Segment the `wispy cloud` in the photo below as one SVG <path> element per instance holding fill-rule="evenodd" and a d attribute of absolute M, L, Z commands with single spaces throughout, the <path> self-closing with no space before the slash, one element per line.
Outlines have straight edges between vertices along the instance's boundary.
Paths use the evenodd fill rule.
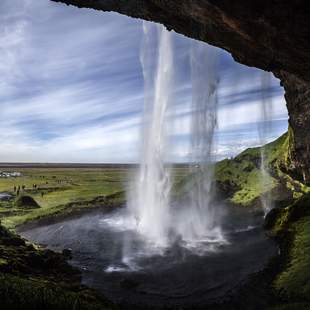
<path fill-rule="evenodd" d="M 132 19 L 112 13 L 103 13 L 61 5 L 45 0 L 1 0 L 0 5 L 0 117 L 1 161 L 82 162 L 116 162 L 137 161 L 139 154 L 139 134 L 143 101 L 143 81 L 139 59 L 140 43 L 142 34 L 141 21 Z M 221 77 L 219 93 L 220 102 L 218 126 L 219 153 L 228 156 L 240 149 L 240 134 L 243 138 L 243 146 L 257 144 L 257 138 L 254 133 L 255 123 L 262 121 L 259 108 L 261 92 L 259 71 L 236 64 L 227 53 L 221 52 Z M 169 122 L 172 145 L 170 149 L 170 160 L 186 161 L 190 150 L 189 137 L 191 112 L 190 107 L 191 94 L 188 46 L 190 39 L 174 34 L 174 40 L 176 55 L 176 89 Z M 274 78 L 267 94 L 273 99 L 274 118 L 283 122 L 269 135 L 273 137 L 285 130 L 287 114 L 284 103 L 282 90 Z M 242 134 L 248 130 L 248 134 Z"/>

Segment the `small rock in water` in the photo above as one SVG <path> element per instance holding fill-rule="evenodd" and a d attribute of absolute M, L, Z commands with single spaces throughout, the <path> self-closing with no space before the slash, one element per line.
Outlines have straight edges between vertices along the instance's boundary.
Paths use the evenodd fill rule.
<path fill-rule="evenodd" d="M 63 249 L 62 253 L 65 258 L 70 260 L 71 258 L 72 260 L 72 249 L 68 248 L 67 249 Z"/>

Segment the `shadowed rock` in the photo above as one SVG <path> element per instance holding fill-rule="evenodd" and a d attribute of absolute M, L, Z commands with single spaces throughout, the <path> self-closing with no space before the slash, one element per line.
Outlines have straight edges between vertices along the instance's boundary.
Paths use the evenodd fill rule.
<path fill-rule="evenodd" d="M 40 208 L 40 205 L 30 196 L 25 195 L 18 197 L 16 201 L 16 205 L 18 208 L 22 208 L 31 209 Z"/>

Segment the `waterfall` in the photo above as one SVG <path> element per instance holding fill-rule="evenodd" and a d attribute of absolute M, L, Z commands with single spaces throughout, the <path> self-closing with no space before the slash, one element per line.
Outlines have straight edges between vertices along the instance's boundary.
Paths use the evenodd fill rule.
<path fill-rule="evenodd" d="M 189 190 L 189 204 L 183 212 L 185 213 L 181 218 L 182 222 L 179 226 L 179 234 L 181 234 L 184 240 L 193 241 L 198 241 L 202 239 L 222 239 L 220 230 L 217 226 L 216 207 L 211 201 L 212 195 L 212 190 L 214 151 L 214 134 L 217 123 L 217 103 L 218 105 L 217 91 L 219 79 L 218 74 L 218 63 L 219 57 L 217 49 L 200 42 L 192 41 L 190 54 L 191 58 L 192 94 L 192 105 L 191 128 L 190 134 L 191 138 L 191 184 Z"/>
<path fill-rule="evenodd" d="M 171 97 L 173 72 L 173 54 L 171 33 L 166 30 L 164 26 L 143 22 L 144 40 L 141 52 L 141 62 L 143 71 L 145 92 L 145 98 L 142 135 L 143 139 L 142 158 L 137 178 L 134 185 L 134 192 L 129 207 L 135 219 L 138 231 L 147 239 L 156 245 L 161 246 L 167 245 L 169 229 L 170 218 L 169 205 L 170 183 L 169 173 L 164 162 L 164 151 L 167 135 L 165 128 L 165 120 L 167 112 L 167 107 Z M 153 47 L 158 41 L 158 57 L 154 65 Z"/>
<path fill-rule="evenodd" d="M 144 79 L 144 93 L 145 97 L 142 132 L 143 145 L 140 166 L 129 200 L 129 211 L 135 223 L 137 231 L 149 241 L 158 248 L 167 247 L 173 235 L 189 244 L 200 242 L 215 242 L 224 240 L 218 222 L 217 206 L 212 201 L 212 188 L 214 153 L 214 134 L 217 122 L 217 91 L 219 79 L 218 74 L 218 50 L 204 43 L 192 41 L 189 52 L 191 72 L 192 97 L 190 137 L 191 143 L 191 185 L 188 195 L 188 203 L 170 208 L 170 200 L 171 182 L 168 168 L 165 162 L 165 148 L 168 136 L 165 124 L 167 119 L 167 109 L 172 100 L 172 94 L 175 90 L 173 85 L 174 73 L 174 60 L 172 38 L 172 33 L 168 31 L 162 26 L 144 22 L 143 26 L 144 38 L 141 53 L 141 61 Z M 157 45 L 157 55 L 154 57 L 154 49 Z"/>
<path fill-rule="evenodd" d="M 272 100 L 269 95 L 269 93 L 271 86 L 271 74 L 268 72 L 261 72 L 261 102 L 260 107 L 261 117 L 261 121 L 258 128 L 259 130 L 259 134 L 260 144 L 263 146 L 268 143 L 268 137 L 272 130 L 273 108 L 272 104 Z M 261 201 L 264 212 L 266 215 L 272 208 L 272 203 L 271 194 L 269 190 L 271 185 L 270 182 L 270 178 L 268 170 L 268 164 L 267 159 L 266 148 L 262 147 L 260 157 L 261 155 L 260 171 L 261 169 L 261 179 L 260 179 L 262 190 Z"/>
<path fill-rule="evenodd" d="M 196 165 L 192 166 L 194 179 L 194 185 L 191 194 L 191 199 L 192 231 L 193 237 L 199 238 L 214 228 L 215 219 L 214 216 L 214 210 L 211 203 L 211 188 L 213 176 L 213 166 L 212 162 L 214 135 L 217 122 L 217 106 L 218 102 L 217 98 L 218 76 L 218 54 L 216 49 L 199 42 L 193 41 L 191 51 L 192 85 L 192 119 L 191 132 L 192 162 Z"/>

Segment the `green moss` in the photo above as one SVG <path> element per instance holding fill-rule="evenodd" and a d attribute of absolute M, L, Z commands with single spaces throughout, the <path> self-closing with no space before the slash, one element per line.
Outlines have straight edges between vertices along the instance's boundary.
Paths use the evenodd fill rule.
<path fill-rule="evenodd" d="M 273 142 L 268 144 L 263 147 L 249 148 L 234 158 L 232 159 L 225 159 L 215 164 L 214 171 L 214 177 L 216 185 L 222 196 L 227 196 L 228 201 L 234 204 L 242 206 L 251 206 L 263 195 L 267 194 L 276 189 L 280 185 L 278 174 L 279 167 L 277 163 L 285 159 L 289 144 L 289 135 L 285 134 Z M 188 175 L 177 184 L 175 192 L 180 196 L 184 192 L 189 191 L 192 184 L 193 175 Z M 261 155 L 262 151 L 265 155 L 265 164 L 270 173 L 265 173 L 262 176 L 261 163 Z"/>
<path fill-rule="evenodd" d="M 215 179 L 220 188 L 223 184 L 231 188 L 231 192 L 228 198 L 232 203 L 244 206 L 252 205 L 256 200 L 264 194 L 276 188 L 279 184 L 279 182 L 275 176 L 270 173 L 263 176 L 260 168 L 261 154 L 263 151 L 265 155 L 265 164 L 270 170 L 274 170 L 275 162 L 284 156 L 287 150 L 288 144 L 288 134 L 285 134 L 273 142 L 268 144 L 262 148 L 249 148 L 233 159 L 226 159 L 216 164 L 215 169 Z M 264 182 L 261 181 L 264 176 Z"/>
<path fill-rule="evenodd" d="M 302 197 L 286 208 L 272 210 L 265 220 L 269 222 L 268 225 L 274 235 L 277 236 L 281 243 L 281 249 L 282 259 L 284 263 L 282 270 L 275 279 L 274 286 L 279 295 L 293 302 L 310 302 L 310 193 Z M 295 308 L 286 308 L 290 310 Z"/>
<path fill-rule="evenodd" d="M 2 267 L 8 264 L 8 260 L 6 259 L 0 258 L 0 266 Z"/>
<path fill-rule="evenodd" d="M 289 170 L 291 147 L 293 139 L 293 135 L 291 129 L 276 140 L 262 147 L 252 148 L 246 150 L 239 155 L 232 159 L 226 159 L 220 162 L 215 165 L 215 180 L 220 190 L 228 192 L 228 200 L 235 204 L 243 206 L 248 206 L 252 205 L 264 195 L 276 192 L 280 188 L 284 191 L 291 192 L 292 198 L 297 199 L 301 197 L 306 193 L 310 192 L 310 188 L 300 182 L 293 179 L 287 172 Z M 261 167 L 261 155 L 263 152 L 265 159 L 264 163 L 268 172 L 263 174 Z"/>
<path fill-rule="evenodd" d="M 273 225 L 273 229 L 272 230 L 274 235 L 278 235 L 282 233 L 287 227 L 289 223 L 290 213 L 290 207 L 286 207 L 286 208 L 279 209 L 279 212 L 277 216 Z"/>
<path fill-rule="evenodd" d="M 40 208 L 39 204 L 36 202 L 34 198 L 28 195 L 21 195 L 17 197 L 15 204 L 17 208 L 23 208 L 30 209 L 35 208 L 33 209 Z"/>
<path fill-rule="evenodd" d="M 17 235 L 0 225 L 0 301 L 1 309 L 106 309 L 111 309 L 112 305 L 102 298 L 98 296 L 95 292 L 80 285 L 80 272 L 68 264 L 63 256 L 48 250 L 37 249 L 32 245 L 26 242 Z"/>
<path fill-rule="evenodd" d="M 42 207 L 35 209 L 29 209 L 18 206 L 14 203 L 14 199 L 6 204 L 0 204 L 0 217 L 4 225 L 12 229 L 19 225 L 32 221 L 50 217 L 67 216 L 73 213 L 85 211 L 88 209 L 97 208 L 101 203 L 101 207 L 115 205 L 125 204 L 126 198 L 125 190 L 128 186 L 128 181 L 134 172 L 134 169 L 116 168 L 22 168 L 21 167 L 22 177 L 18 178 L 0 178 L 0 191 L 5 191 L 14 194 L 14 187 L 24 186 L 25 190 L 21 191 L 21 195 L 31 196 Z M 189 170 L 185 167 L 174 167 L 171 171 L 174 179 L 176 183 L 180 181 Z M 104 201 L 100 198 L 104 197 Z"/>
<path fill-rule="evenodd" d="M 81 201 L 73 202 L 62 205 L 58 205 L 52 208 L 43 208 L 31 211 L 31 212 L 15 215 L 3 218 L 2 222 L 4 226 L 8 228 L 13 229 L 17 226 L 33 221 L 37 221 L 42 219 L 49 218 L 50 219 L 59 217 L 63 218 L 71 216 L 73 214 L 77 214 L 99 208 L 103 210 L 112 207 L 117 207 L 123 204 L 125 200 L 125 195 L 124 191 L 120 191 L 110 195 L 104 196 L 100 196 L 88 201 Z"/>
<path fill-rule="evenodd" d="M 0 293 L 1 307 L 4 309 L 61 309 L 80 309 L 99 310 L 112 309 L 112 306 L 104 302 L 99 299 L 95 298 L 93 294 L 88 294 L 87 290 L 74 292 L 75 291 L 69 291 L 58 285 L 47 282 L 39 278 L 34 278 L 28 279 L 13 275 L 5 274 L 0 274 Z"/>
<path fill-rule="evenodd" d="M 295 232 L 295 236 L 291 247 L 290 254 L 290 258 L 288 266 L 277 278 L 275 282 L 275 286 L 277 290 L 291 298 L 301 298 L 304 300 L 310 300 L 310 218 L 309 216 L 298 221 L 294 226 Z"/>

